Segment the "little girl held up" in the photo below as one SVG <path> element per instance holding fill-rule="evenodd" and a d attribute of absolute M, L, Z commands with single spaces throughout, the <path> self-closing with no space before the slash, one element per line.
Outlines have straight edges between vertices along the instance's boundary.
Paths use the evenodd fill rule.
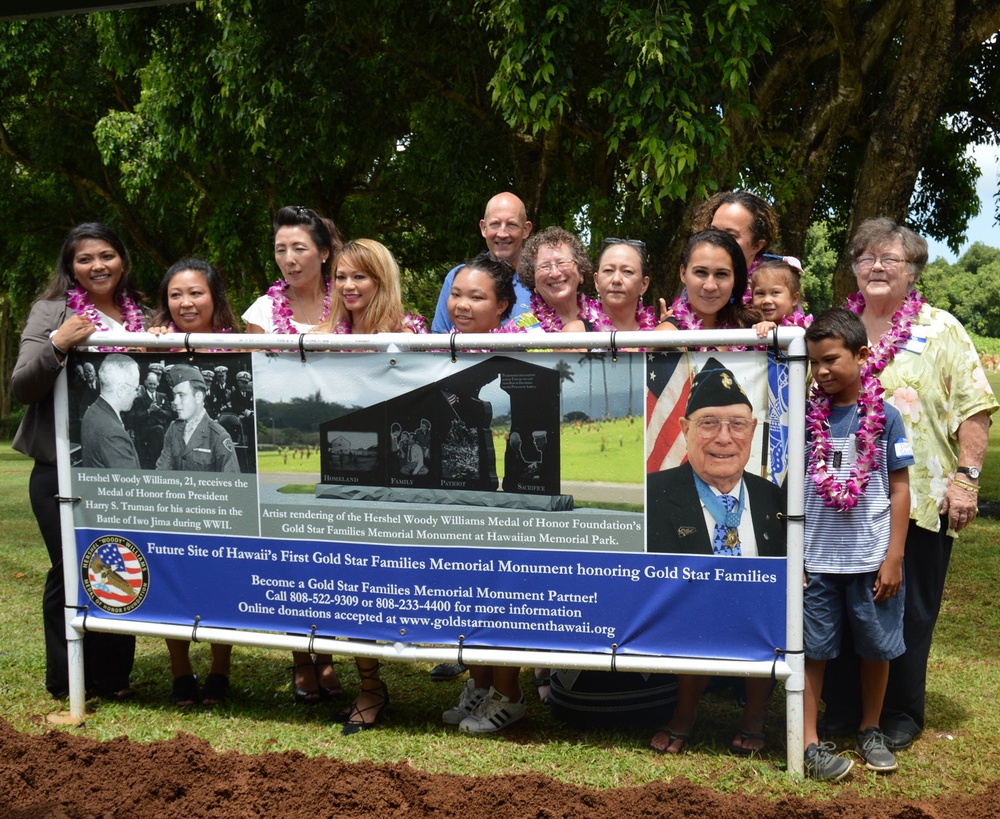
<path fill-rule="evenodd" d="M 807 327 L 811 322 L 811 316 L 805 316 L 802 309 L 801 276 L 803 271 L 799 260 L 789 255 L 778 259 L 770 259 L 760 264 L 754 273 L 752 285 L 753 306 L 762 314 L 764 320 L 753 325 L 759 337 L 763 337 L 777 326 L 794 326 Z"/>

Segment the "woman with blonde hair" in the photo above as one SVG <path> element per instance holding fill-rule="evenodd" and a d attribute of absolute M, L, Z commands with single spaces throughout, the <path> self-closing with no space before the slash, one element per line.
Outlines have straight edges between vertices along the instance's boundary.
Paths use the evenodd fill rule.
<path fill-rule="evenodd" d="M 397 263 L 387 248 L 380 243 L 369 239 L 357 239 L 346 243 L 337 258 L 334 276 L 334 291 L 329 317 L 314 328 L 315 333 L 354 334 L 399 333 L 426 333 L 423 318 L 404 311 L 402 304 L 401 277 Z M 343 734 L 349 735 L 375 726 L 389 700 L 388 689 L 379 676 L 380 664 L 376 658 L 355 657 L 360 679 L 360 690 L 354 702 L 338 714 L 337 719 L 344 722 Z"/>
<path fill-rule="evenodd" d="M 365 334 L 401 332 L 412 333 L 426 333 L 426 327 L 422 317 L 404 311 L 399 267 L 390 251 L 379 242 L 368 239 L 357 239 L 346 243 L 337 259 L 334 277 L 334 295 L 329 317 L 314 328 L 316 333 Z"/>

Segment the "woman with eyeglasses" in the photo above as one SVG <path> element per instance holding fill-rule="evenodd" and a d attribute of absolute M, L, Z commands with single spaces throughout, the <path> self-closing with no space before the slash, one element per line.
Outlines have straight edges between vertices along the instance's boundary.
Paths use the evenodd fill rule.
<path fill-rule="evenodd" d="M 656 328 L 657 320 L 653 308 L 642 305 L 642 297 L 650 284 L 645 243 L 635 240 L 608 238 L 604 243 L 594 276 L 599 301 L 593 303 L 592 317 L 572 321 L 564 327 L 564 332 L 601 331 L 625 331 L 652 330 Z"/>
<path fill-rule="evenodd" d="M 519 280 L 531 291 L 530 310 L 515 319 L 517 325 L 529 331 L 561 332 L 567 324 L 576 320 L 590 319 L 594 310 L 593 302 L 583 293 L 585 277 L 592 272 L 593 266 L 580 240 L 573 234 L 560 227 L 550 227 L 530 238 L 525 244 L 518 273 Z"/>
<path fill-rule="evenodd" d="M 242 315 L 248 333 L 289 334 L 306 333 L 329 316 L 333 289 L 332 272 L 342 245 L 339 232 L 333 222 L 302 206 L 285 206 L 276 213 L 272 223 L 274 259 L 283 276 L 271 285 L 266 294 L 257 299 Z"/>
<path fill-rule="evenodd" d="M 90 336 L 111 331 L 143 332 L 148 317 L 130 280 L 131 261 L 120 236 L 102 223 L 84 223 L 72 229 L 65 238 L 56 265 L 45 289 L 33 305 L 21 336 L 19 354 L 11 377 L 15 397 L 28 407 L 11 446 L 36 460 L 29 480 L 29 498 L 52 564 L 46 578 L 42 604 L 46 653 L 46 687 L 56 699 L 69 695 L 68 655 L 64 611 L 65 599 L 60 516 L 53 391 L 57 377 L 65 365 L 71 349 Z M 132 696 L 130 683 L 135 641 L 133 636 L 89 632 L 84 636 L 85 682 L 87 690 L 109 699 L 124 700 Z"/>
<path fill-rule="evenodd" d="M 962 325 L 949 313 L 930 306 L 916 288 L 916 282 L 928 259 L 927 241 L 909 229 L 884 217 L 862 222 L 851 242 L 851 253 L 859 291 L 848 299 L 847 307 L 861 317 L 871 343 L 867 367 L 880 379 L 886 399 L 901 413 L 916 463 L 908 469 L 912 501 L 904 557 L 904 655 L 891 661 L 880 725 L 886 746 L 893 751 L 906 749 L 924 728 L 927 663 L 954 538 L 976 518 L 980 474 L 988 440 L 991 415 L 999 408 L 972 342 Z M 857 660 L 851 646 L 842 646 L 840 658 L 828 664 L 823 691 L 828 732 L 857 731 L 860 715 Z"/>

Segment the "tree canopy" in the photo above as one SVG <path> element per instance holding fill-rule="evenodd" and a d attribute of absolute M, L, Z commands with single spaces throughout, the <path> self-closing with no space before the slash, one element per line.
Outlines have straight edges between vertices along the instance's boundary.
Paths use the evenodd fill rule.
<path fill-rule="evenodd" d="M 888 214 L 957 249 L 978 203 L 968 145 L 995 142 L 1000 72 L 996 55 L 1000 0 L 793 0 L 674 0 L 493 0 L 488 2 L 361 0 L 199 0 L 190 4 L 0 23 L 0 250 L 5 258 L 0 303 L 8 374 L 14 334 L 70 226 L 91 218 L 120 228 L 136 258 L 140 286 L 153 293 L 163 268 L 184 255 L 205 255 L 227 276 L 237 307 L 244 307 L 276 274 L 270 251 L 270 215 L 284 203 L 306 204 L 335 219 L 348 237 L 369 236 L 385 241 L 404 267 L 410 305 L 429 311 L 444 271 L 482 247 L 476 224 L 488 197 L 507 188 L 522 196 L 537 227 L 562 223 L 596 245 L 608 234 L 645 238 L 653 259 L 653 295 L 674 295 L 678 254 L 697 204 L 717 189 L 748 188 L 773 201 L 782 227 L 781 248 L 807 262 L 809 226 L 823 222 L 825 267 L 861 219 Z M 851 285 L 845 258 L 837 260 L 832 295 L 839 300 Z"/>

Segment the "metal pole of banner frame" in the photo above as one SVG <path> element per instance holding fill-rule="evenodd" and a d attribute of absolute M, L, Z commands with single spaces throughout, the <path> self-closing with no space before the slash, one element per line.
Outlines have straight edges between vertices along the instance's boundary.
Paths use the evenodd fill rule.
<path fill-rule="evenodd" d="M 122 332 L 105 334 L 81 343 L 80 347 L 115 346 L 154 350 L 190 351 L 223 349 L 230 350 L 307 352 L 320 351 L 411 352 L 425 351 L 438 352 L 502 352 L 576 350 L 604 351 L 663 350 L 715 345 L 748 347 L 772 344 L 772 334 L 762 341 L 753 330 L 728 330 L 715 333 L 704 331 L 684 331 L 592 333 L 550 333 L 538 332 L 481 334 L 447 334 L 425 335 L 394 333 L 371 335 L 318 334 L 286 335 L 234 334 L 175 334 L 153 335 Z M 787 345 L 798 328 L 780 328 L 776 335 L 778 346 Z"/>
<path fill-rule="evenodd" d="M 731 676 L 764 677 L 774 674 L 777 679 L 787 679 L 792 672 L 790 665 L 783 661 L 775 663 L 765 661 L 719 660 L 663 656 L 521 649 L 466 647 L 461 650 L 462 662 L 472 665 L 502 665 L 526 667 L 552 667 L 595 670 L 610 670 L 613 663 L 616 672 L 706 673 Z M 252 647 L 326 653 L 347 657 L 364 656 L 388 662 L 433 663 L 458 661 L 457 650 L 454 646 L 430 646 L 403 642 L 379 643 L 355 640 L 245 631 L 204 626 L 198 623 L 197 641 Z M 87 630 L 105 633 L 131 634 L 157 638 L 191 640 L 193 626 L 92 618 L 87 625 Z M 72 621 L 75 628 L 82 628 L 82 616 Z"/>
<path fill-rule="evenodd" d="M 464 353 L 546 351 L 654 351 L 710 346 L 778 349 L 788 354 L 789 363 L 787 514 L 786 646 L 777 648 L 774 662 L 759 662 L 617 654 L 614 665 L 617 670 L 682 672 L 767 677 L 784 680 L 786 701 L 787 764 L 790 775 L 803 773 L 803 734 L 804 658 L 802 652 L 802 583 L 804 535 L 806 355 L 803 329 L 791 327 L 777 329 L 761 340 L 753 330 L 589 333 L 523 333 L 424 335 L 405 334 L 353 335 L 274 335 L 180 334 L 160 335 L 110 333 L 83 343 L 80 347 L 112 345 L 136 349 L 190 351 L 218 349 L 299 352 L 306 361 L 310 352 L 332 351 Z M 610 668 L 611 654 L 470 648 L 462 650 L 463 661 L 486 664 L 601 669 Z M 456 660 L 455 647 L 420 646 L 403 642 L 373 643 L 315 638 L 311 644 L 314 650 L 352 656 L 367 656 L 389 661 L 431 662 Z M 198 630 L 199 640 L 240 645 L 308 650 L 311 638 L 203 627 Z M 87 626 L 90 630 L 189 639 L 190 627 L 94 618 Z M 74 605 L 77 581 L 75 541 L 71 525 L 64 535 L 68 559 L 64 558 L 68 604 Z M 83 715 L 82 649 L 71 654 L 71 664 L 79 666 L 75 688 L 71 679 L 71 713 Z M 57 417 L 62 412 L 61 428 L 66 435 L 65 381 L 62 377 L 63 402 L 57 401 Z M 69 631 L 82 636 L 83 617 L 68 615 Z M 60 492 L 69 492 L 69 473 L 60 475 Z M 69 464 L 68 442 L 64 441 L 59 463 Z M 72 511 L 63 509 L 63 519 L 72 519 Z M 72 643 L 81 647 L 79 636 Z"/>
<path fill-rule="evenodd" d="M 70 700 L 70 722 L 83 721 L 85 714 L 85 692 L 83 638 L 83 630 L 72 625 L 77 619 L 75 607 L 77 603 L 76 592 L 78 584 L 76 540 L 74 530 L 73 502 L 71 498 L 71 475 L 68 469 L 60 468 L 58 472 L 58 488 L 60 499 L 59 508 L 63 558 L 62 564 L 66 603 L 64 610 L 66 629 L 68 657 L 68 672 Z M 65 409 L 68 405 L 68 382 L 65 367 L 57 377 L 53 395 L 54 405 L 57 409 L 55 418 L 57 463 L 67 466 L 70 462 L 70 445 L 68 423 L 68 414 Z"/>

